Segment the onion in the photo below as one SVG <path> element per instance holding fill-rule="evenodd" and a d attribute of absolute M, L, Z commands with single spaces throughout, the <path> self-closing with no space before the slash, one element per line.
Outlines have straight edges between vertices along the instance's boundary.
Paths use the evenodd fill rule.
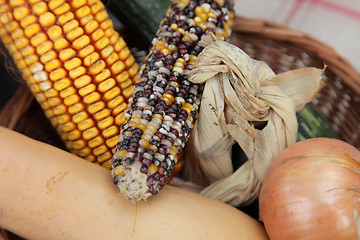
<path fill-rule="evenodd" d="M 353 146 L 340 140 L 324 138 L 313 138 L 296 143 L 284 150 L 273 162 L 267 172 L 259 197 L 259 215 L 271 240 L 284 239 L 326 239 L 349 240 L 358 238 L 356 228 L 357 216 L 360 211 L 360 152 Z"/>

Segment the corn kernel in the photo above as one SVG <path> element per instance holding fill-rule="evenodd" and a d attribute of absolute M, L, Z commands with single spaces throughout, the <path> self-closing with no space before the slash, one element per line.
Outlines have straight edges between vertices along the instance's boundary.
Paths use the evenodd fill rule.
<path fill-rule="evenodd" d="M 64 38 L 57 38 L 59 39 L 55 40 L 54 45 L 55 50 L 59 51 L 70 47 L 70 43 Z"/>
<path fill-rule="evenodd" d="M 80 37 L 73 42 L 73 47 L 78 50 L 83 48 L 87 45 L 90 44 L 90 38 L 86 35 L 84 35 Z"/>
<path fill-rule="evenodd" d="M 70 86 L 71 86 L 71 82 L 72 83 L 68 78 L 63 78 L 65 79 L 62 79 L 58 81 L 55 82 L 54 85 L 53 84 L 55 90 L 60 91 L 64 90 L 65 89 Z"/>
<path fill-rule="evenodd" d="M 30 38 L 36 34 L 41 31 L 41 26 L 39 24 L 35 23 L 33 24 L 32 24 L 28 26 L 24 29 L 24 33 L 26 37 Z"/>
<path fill-rule="evenodd" d="M 70 115 L 68 114 L 65 114 L 57 116 L 57 119 L 56 117 L 58 124 L 63 124 L 70 121 L 71 119 Z"/>
<path fill-rule="evenodd" d="M 72 20 L 68 22 L 64 25 L 63 24 L 63 29 L 65 33 L 68 33 L 74 29 L 78 27 L 79 27 L 79 22 L 75 19 Z"/>
<path fill-rule="evenodd" d="M 96 102 L 100 100 L 101 99 L 101 95 L 100 94 L 96 92 L 93 92 L 89 94 L 84 97 L 83 100 L 86 104 L 91 104 Z"/>
<path fill-rule="evenodd" d="M 60 51 L 59 56 L 59 57 L 62 61 L 66 61 L 76 56 L 76 54 L 75 50 L 68 48 L 70 49 L 65 49 Z"/>
<path fill-rule="evenodd" d="M 9 3 L 11 7 L 17 7 L 23 5 L 25 5 L 25 1 L 23 0 L 10 0 Z"/>
<path fill-rule="evenodd" d="M 50 106 L 47 102 L 43 102 L 39 105 L 45 110 L 49 110 Z"/>
<path fill-rule="evenodd" d="M 53 10 L 55 14 L 56 15 L 58 16 L 66 13 L 70 11 L 71 9 L 69 4 L 65 3 L 55 9 Z"/>
<path fill-rule="evenodd" d="M 109 151 L 106 152 L 98 156 L 97 157 L 97 162 L 101 163 L 104 168 L 105 166 L 105 169 L 108 165 L 109 164 L 111 169 L 111 164 L 109 163 L 112 158 L 112 153 Z"/>
<path fill-rule="evenodd" d="M 77 103 L 73 105 L 68 108 L 68 112 L 71 114 L 75 114 L 79 112 L 84 110 L 85 108 L 85 106 L 81 103 Z"/>
<path fill-rule="evenodd" d="M 20 27 L 18 23 L 19 22 L 13 21 L 11 22 L 10 22 L 5 25 L 5 29 L 9 32 L 13 32 L 15 30 Z"/>
<path fill-rule="evenodd" d="M 79 130 L 82 131 L 83 131 L 94 126 L 95 124 L 93 119 L 89 118 L 85 120 L 79 123 L 78 122 L 78 126 L 77 124 Z"/>
<path fill-rule="evenodd" d="M 133 85 L 127 88 L 122 91 L 122 96 L 127 99 L 130 97 L 134 89 L 134 86 Z"/>
<path fill-rule="evenodd" d="M 153 164 L 151 164 L 148 169 L 149 170 L 149 174 L 151 174 L 151 175 L 156 173 L 158 171 L 158 167 Z"/>
<path fill-rule="evenodd" d="M 126 46 L 126 44 L 122 38 L 119 38 L 117 42 L 115 43 L 114 48 L 115 51 L 120 53 Z M 121 59 L 124 58 L 125 55 L 126 57 L 127 51 L 126 49 L 122 54 L 122 57 L 120 57 Z"/>
<path fill-rule="evenodd" d="M 64 132 L 66 133 L 71 131 L 75 129 L 76 127 L 76 125 L 72 122 L 68 122 L 63 125 L 61 125 L 61 129 L 60 132 Z"/>
<path fill-rule="evenodd" d="M 51 27 L 47 30 L 48 36 L 52 39 L 56 39 L 62 36 L 62 28 L 60 26 L 56 25 L 55 25 Z"/>
<path fill-rule="evenodd" d="M 100 133 L 98 129 L 95 127 L 91 127 L 93 128 L 90 128 L 86 130 L 82 133 L 82 137 L 86 140 L 89 140 L 95 137 Z"/>
<path fill-rule="evenodd" d="M 118 54 L 115 52 L 111 53 L 110 55 L 106 60 L 107 65 L 111 66 L 114 62 L 118 60 L 119 58 Z"/>
<path fill-rule="evenodd" d="M 93 84 L 89 84 L 84 87 L 80 89 L 79 90 L 78 92 L 81 97 L 82 95 L 82 97 L 87 95 L 95 91 L 96 90 L 96 86 Z M 87 74 L 86 76 L 88 76 Z"/>
<path fill-rule="evenodd" d="M 99 59 L 99 60 L 95 62 L 90 66 L 88 70 L 89 74 L 94 76 L 100 73 L 106 66 L 105 62 L 101 59 Z"/>
<path fill-rule="evenodd" d="M 94 116 L 94 118 L 98 121 L 107 117 L 110 116 L 111 113 L 109 109 L 105 109 L 101 110 L 102 111 L 96 113 Z"/>
<path fill-rule="evenodd" d="M 95 162 L 96 161 L 96 157 L 92 155 L 88 155 L 90 156 L 86 156 L 84 159 L 90 162 Z"/>
<path fill-rule="evenodd" d="M 62 104 L 60 105 L 58 105 L 55 107 L 53 109 L 54 114 L 57 115 L 65 114 L 67 110 L 66 106 Z"/>
<path fill-rule="evenodd" d="M 66 37 L 69 41 L 73 41 L 84 34 L 84 32 L 83 28 L 79 27 L 75 27 L 75 28 L 68 32 L 66 36 Z M 72 20 L 74 21 L 70 21 L 73 22 L 77 22 L 76 20 Z"/>
<path fill-rule="evenodd" d="M 70 78 L 75 79 L 81 76 L 86 74 L 86 68 L 82 66 L 80 66 L 74 69 L 69 71 L 69 73 L 68 73 Z"/>
<path fill-rule="evenodd" d="M 129 75 L 131 78 L 135 77 L 139 70 L 139 65 L 135 64 L 129 69 L 128 70 Z"/>
<path fill-rule="evenodd" d="M 80 25 L 83 26 L 88 22 L 91 20 L 93 20 L 93 16 L 91 15 L 87 15 L 83 17 L 78 21 L 80 21 Z"/>
<path fill-rule="evenodd" d="M 48 5 L 51 10 L 53 10 L 57 8 L 66 2 L 64 1 L 66 0 L 50 0 L 48 4 Z"/>
<path fill-rule="evenodd" d="M 42 1 L 39 2 L 34 5 L 33 5 L 32 9 L 34 14 L 39 15 L 40 15 L 48 11 L 47 3 Z"/>
<path fill-rule="evenodd" d="M 121 61 L 116 61 L 110 68 L 112 73 L 115 75 L 119 74 L 120 73 L 125 70 L 125 64 Z"/>
<path fill-rule="evenodd" d="M 108 15 L 105 9 L 102 10 L 95 14 L 95 17 L 94 17 L 96 21 L 101 22 L 106 21 L 104 20 L 108 19 Z"/>
<path fill-rule="evenodd" d="M 89 84 L 91 83 L 91 77 L 89 75 L 86 75 L 82 76 L 78 78 L 74 81 L 74 85 L 78 88 L 80 88 L 84 87 Z"/>
<path fill-rule="evenodd" d="M 91 154 L 92 152 L 92 151 L 89 147 L 85 147 L 85 148 L 79 150 L 78 155 L 81 157 L 85 157 Z"/>
<path fill-rule="evenodd" d="M 39 20 L 40 24 L 44 27 L 49 27 L 55 24 L 56 22 L 56 18 L 54 14 L 50 12 L 46 12 L 44 13 L 39 16 Z"/>
<path fill-rule="evenodd" d="M 78 1 L 73 1 L 71 2 L 71 6 L 76 9 L 81 7 L 85 5 L 86 4 L 86 0 L 76 0 Z"/>
<path fill-rule="evenodd" d="M 76 113 L 76 114 L 72 116 L 72 120 L 74 123 L 78 123 L 88 118 L 89 116 L 87 112 L 83 111 L 82 112 Z"/>
<path fill-rule="evenodd" d="M 11 34 L 11 38 L 14 39 L 24 36 L 24 31 L 21 29 L 15 29 Z M 4 35 L 6 34 L 8 33 L 4 33 Z M 3 35 L 2 33 L 1 35 Z"/>
<path fill-rule="evenodd" d="M 88 144 L 90 148 L 94 148 L 98 146 L 99 146 L 104 143 L 104 139 L 100 136 L 98 136 L 94 138 L 89 141 Z"/>
<path fill-rule="evenodd" d="M 110 127 L 102 131 L 102 135 L 106 138 L 108 138 L 118 134 L 119 131 L 117 127 L 113 125 L 113 126 Z"/>
<path fill-rule="evenodd" d="M 124 48 L 120 51 L 119 56 L 122 61 L 125 61 L 130 55 L 131 54 L 129 49 L 130 48 L 126 47 Z"/>
<path fill-rule="evenodd" d="M 71 95 L 76 93 L 76 89 L 73 87 L 71 86 L 65 89 L 60 92 L 60 97 L 65 98 Z"/>
<path fill-rule="evenodd" d="M 23 59 L 21 53 L 17 51 L 17 53 L 16 51 L 13 55 L 13 59 L 14 57 L 15 62 L 19 61 Z"/>
<path fill-rule="evenodd" d="M 85 24 L 84 29 L 87 34 L 91 34 L 99 27 L 98 23 L 94 20 L 91 20 Z"/>
<path fill-rule="evenodd" d="M 114 87 L 116 83 L 114 79 L 112 78 L 110 78 L 104 81 L 99 84 L 98 89 L 101 92 L 105 92 L 109 90 Z"/>
<path fill-rule="evenodd" d="M 96 75 L 94 79 L 96 83 L 99 83 L 103 81 L 111 76 L 111 74 L 110 70 L 106 68 L 97 75 Z"/>
<path fill-rule="evenodd" d="M 78 54 L 80 58 L 84 58 L 95 51 L 94 47 L 91 45 L 87 45 L 86 47 L 80 50 Z"/>
<path fill-rule="evenodd" d="M 111 44 L 115 44 L 118 40 L 120 36 L 119 37 L 119 33 L 115 31 L 112 27 L 110 27 L 105 30 L 104 29 L 105 36 L 109 38 L 111 43 Z M 108 21 L 107 21 L 106 21 L 101 24 L 103 26 L 105 22 L 109 22 Z M 110 22 L 111 22 L 110 20 L 109 23 Z"/>
<path fill-rule="evenodd" d="M 19 38 L 15 40 L 15 44 L 16 48 L 20 49 L 26 47 L 28 44 L 29 46 L 29 40 L 27 38 L 23 37 Z"/>
<path fill-rule="evenodd" d="M 60 67 L 61 67 L 61 63 L 58 59 L 54 59 L 45 64 L 45 71 L 46 69 L 49 73 L 50 72 Z"/>
<path fill-rule="evenodd" d="M 125 117 L 123 112 L 121 113 L 115 117 L 115 124 L 119 126 L 123 126 L 122 125 L 125 121 Z M 124 110 L 126 107 L 125 105 L 125 107 Z"/>
<path fill-rule="evenodd" d="M 14 9 L 13 14 L 14 18 L 19 21 L 25 17 L 29 15 L 30 15 L 30 9 L 26 7 L 18 7 Z"/>
<path fill-rule="evenodd" d="M 44 92 L 45 97 L 50 98 L 55 97 L 59 94 L 58 93 L 56 90 L 49 88 L 51 87 L 51 83 L 49 81 L 43 82 L 44 83 L 48 86 L 44 86 L 43 84 L 40 84 L 40 89 L 41 87 Z M 46 89 L 48 90 L 45 90 Z"/>
<path fill-rule="evenodd" d="M 140 139 L 139 142 L 139 146 L 147 148 L 149 147 L 149 141 L 143 140 L 145 139 Z M 147 134 L 146 136 L 148 136 Z"/>
<path fill-rule="evenodd" d="M 106 145 L 110 148 L 114 148 L 116 145 L 119 139 L 119 136 L 115 136 L 106 140 Z"/>
<path fill-rule="evenodd" d="M 114 117 L 110 116 L 98 122 L 97 126 L 98 126 L 100 130 L 102 130 L 106 129 L 106 128 L 111 126 L 114 122 Z"/>
<path fill-rule="evenodd" d="M 64 25 L 68 22 L 74 19 L 74 14 L 72 12 L 68 12 L 64 14 L 59 17 L 58 18 L 58 22 L 60 25 Z"/>
<path fill-rule="evenodd" d="M 24 57 L 25 57 L 29 55 L 31 55 L 35 53 L 35 49 L 31 46 L 29 45 L 24 48 L 20 50 L 21 55 Z"/>
<path fill-rule="evenodd" d="M 100 28 L 96 29 L 91 35 L 91 40 L 95 42 L 97 41 L 104 36 L 104 31 Z"/>
<path fill-rule="evenodd" d="M 123 165 L 118 165 L 120 166 L 115 167 L 113 171 L 114 175 L 119 176 L 121 176 L 125 174 L 125 169 L 127 168 Z"/>
<path fill-rule="evenodd" d="M 33 15 L 28 15 L 20 21 L 20 24 L 22 28 L 24 28 L 30 25 L 31 24 L 35 23 L 37 22 L 37 18 Z"/>
<path fill-rule="evenodd" d="M 70 70 L 74 69 L 75 68 L 80 66 L 82 62 L 81 63 L 81 59 L 77 58 L 73 58 L 69 60 L 64 63 L 64 65 L 65 69 Z"/>
<path fill-rule="evenodd" d="M 101 57 L 105 59 L 108 58 L 109 55 L 113 52 L 114 52 L 114 48 L 110 45 L 106 47 L 101 51 Z"/>
<path fill-rule="evenodd" d="M 127 88 L 132 84 L 132 81 L 133 80 L 129 79 L 124 82 L 120 84 L 120 88 L 122 89 L 126 89 Z"/>
<path fill-rule="evenodd" d="M 124 102 L 124 97 L 120 95 L 118 96 L 112 100 L 108 102 L 107 106 L 108 108 L 113 109 L 119 105 Z"/>
<path fill-rule="evenodd" d="M 104 96 L 104 99 L 108 101 L 112 99 L 121 94 L 121 91 L 119 87 L 114 87 L 109 90 L 110 91 L 105 92 L 103 98 Z"/>
<path fill-rule="evenodd" d="M 27 56 L 25 59 L 26 66 L 27 64 L 28 66 L 34 63 L 39 61 L 38 56 L 34 54 Z M 25 72 L 23 72 L 24 76 L 26 75 Z"/>
<path fill-rule="evenodd" d="M 95 62 L 100 59 L 100 57 L 99 53 L 95 52 L 92 53 L 84 58 L 84 64 L 87 68 L 88 67 Z"/>
<path fill-rule="evenodd" d="M 45 64 L 50 61 L 56 58 L 57 58 L 58 55 L 57 54 L 54 50 L 52 50 L 45 53 L 46 54 L 41 55 L 40 60 L 41 62 Z"/>
<path fill-rule="evenodd" d="M 104 5 L 100 2 L 98 1 L 94 3 L 91 7 L 92 14 L 94 14 L 94 15 L 98 13 L 100 11 L 104 9 Z"/>
<path fill-rule="evenodd" d="M 60 68 L 57 69 L 52 72 L 51 72 L 49 76 L 52 81 L 56 81 L 61 79 L 65 77 L 67 73 L 65 70 L 66 69 Z"/>
<path fill-rule="evenodd" d="M 78 95 L 74 94 L 75 95 L 71 95 L 65 98 L 64 100 L 64 104 L 68 106 L 71 106 L 80 101 L 80 97 Z"/>
<path fill-rule="evenodd" d="M 109 39 L 108 38 L 104 36 L 105 37 L 100 38 L 97 42 L 94 43 L 94 45 L 97 50 L 101 50 L 108 46 L 110 43 Z"/>
<path fill-rule="evenodd" d="M 82 7 L 77 10 L 76 10 L 75 14 L 79 19 L 87 16 L 91 14 L 91 11 L 89 6 L 84 6 Z"/>
<path fill-rule="evenodd" d="M 129 78 L 129 73 L 126 71 L 121 72 L 123 73 L 118 74 L 115 78 L 117 82 L 117 83 L 121 83 L 125 81 Z"/>
<path fill-rule="evenodd" d="M 88 106 L 88 110 L 90 114 L 94 114 L 98 112 L 99 111 L 103 110 L 105 107 L 105 103 L 101 101 L 97 102 Z"/>
<path fill-rule="evenodd" d="M 82 134 L 80 133 L 82 132 L 77 129 L 76 129 L 72 131 L 67 134 L 67 139 L 73 141 L 78 139 L 81 138 Z"/>
<path fill-rule="evenodd" d="M 73 149 L 77 149 L 76 150 L 84 148 L 86 146 L 86 142 L 82 139 L 78 139 L 78 140 L 72 142 L 71 148 Z"/>
<path fill-rule="evenodd" d="M 107 150 L 107 149 L 106 145 L 102 145 L 98 147 L 93 150 L 94 155 L 97 156 L 102 154 L 106 152 Z"/>
<path fill-rule="evenodd" d="M 128 68 L 134 65 L 136 60 L 135 59 L 133 56 L 134 55 L 130 55 L 124 62 L 126 68 Z"/>

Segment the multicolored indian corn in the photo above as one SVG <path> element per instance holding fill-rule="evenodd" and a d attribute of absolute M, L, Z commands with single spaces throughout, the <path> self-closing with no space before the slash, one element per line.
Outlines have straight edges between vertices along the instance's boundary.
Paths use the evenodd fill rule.
<path fill-rule="evenodd" d="M 92 162 L 96 162 L 110 169 L 110 160 L 119 138 L 120 127 L 124 121 L 124 112 L 129 98 L 134 88 L 133 83 L 140 69 L 125 42 L 114 29 L 102 2 L 97 0 L 0 0 L 0 37 L 32 92 L 70 151 Z"/>
<path fill-rule="evenodd" d="M 125 114 L 125 122 L 122 126 L 119 142 L 116 147 L 115 153 L 111 162 L 114 181 L 124 196 L 134 201 L 145 200 L 150 196 L 156 194 L 168 181 L 188 138 L 198 113 L 202 91 L 202 86 L 193 84 L 188 81 L 188 74 L 202 49 L 198 44 L 202 35 L 207 32 L 213 32 L 218 39 L 225 39 L 230 35 L 233 22 L 233 2 L 226 0 L 174 0 L 161 24 L 156 37 L 153 39 L 149 54 L 141 68 L 139 78 Z"/>

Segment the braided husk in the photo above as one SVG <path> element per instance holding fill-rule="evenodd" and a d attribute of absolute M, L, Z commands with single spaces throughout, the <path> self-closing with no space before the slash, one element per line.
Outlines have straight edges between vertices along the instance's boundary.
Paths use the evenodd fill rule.
<path fill-rule="evenodd" d="M 276 74 L 304 67 L 311 67 L 322 68 L 327 65 L 323 79 L 326 85 L 317 95 L 313 101 L 314 104 L 330 122 L 336 133 L 338 138 L 351 144 L 360 150 L 360 74 L 345 58 L 341 56 L 331 47 L 304 33 L 292 30 L 284 26 L 268 20 L 258 19 L 250 19 L 237 16 L 233 29 L 233 33 L 229 41 L 243 50 L 251 57 L 266 62 Z M 15 95 L 3 108 L 0 112 L 0 125 L 12 129 L 35 139 L 51 144 L 60 148 L 64 148 L 63 144 L 25 84 L 22 84 Z M 0 239 L 21 239 L 6 231 L 0 229 Z"/>

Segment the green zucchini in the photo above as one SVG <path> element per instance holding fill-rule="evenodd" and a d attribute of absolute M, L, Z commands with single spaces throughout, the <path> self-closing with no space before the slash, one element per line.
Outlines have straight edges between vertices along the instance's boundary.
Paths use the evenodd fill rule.
<path fill-rule="evenodd" d="M 171 5 L 171 0 L 101 0 L 107 8 L 125 27 L 128 32 L 135 36 L 137 43 L 138 47 L 146 49 L 150 46 L 152 40 L 155 36 L 161 21 L 165 15 L 167 8 Z"/>
<path fill-rule="evenodd" d="M 298 130 L 297 141 L 306 140 L 304 139 L 320 137 L 336 138 L 336 134 L 332 127 L 330 123 L 318 109 L 312 103 L 308 103 L 303 110 L 297 112 L 296 115 L 298 122 Z"/>

